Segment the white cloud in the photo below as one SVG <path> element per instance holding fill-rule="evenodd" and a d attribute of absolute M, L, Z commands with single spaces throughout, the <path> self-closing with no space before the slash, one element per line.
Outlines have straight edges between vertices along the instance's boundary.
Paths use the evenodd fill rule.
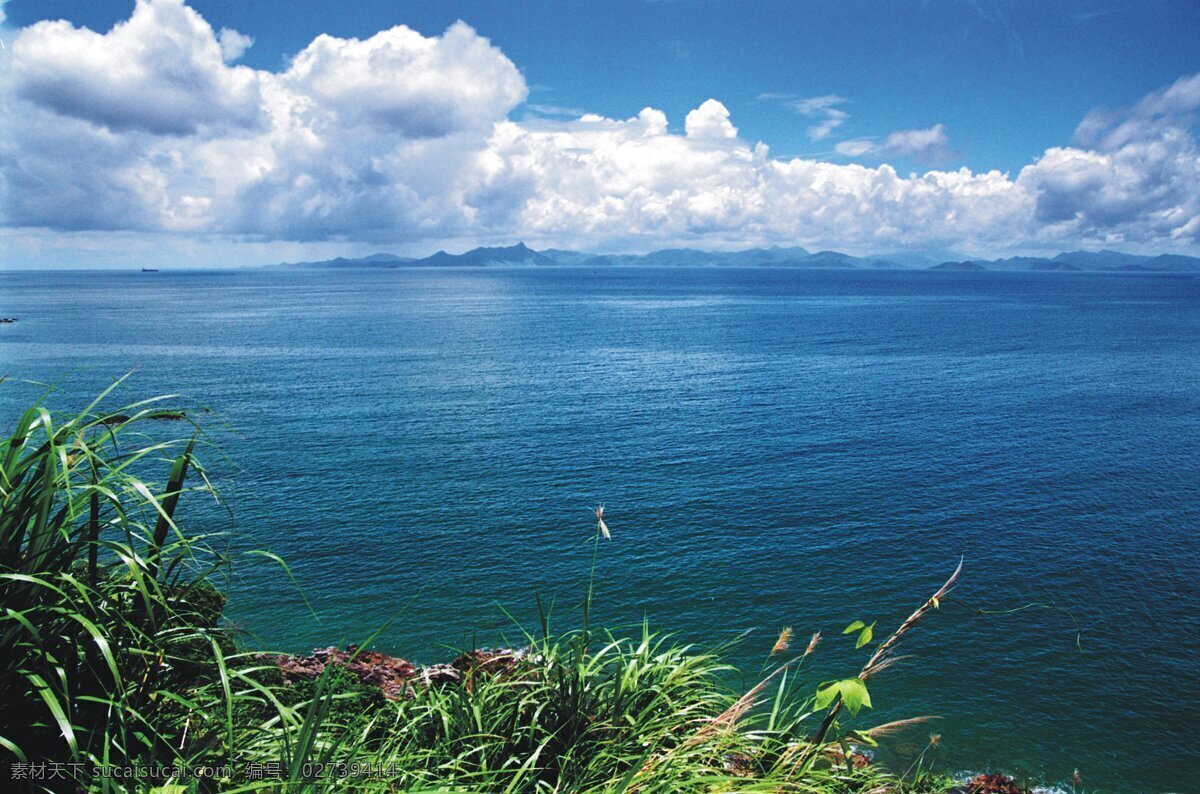
<path fill-rule="evenodd" d="M 843 124 L 848 117 L 847 113 L 837 106 L 847 103 L 847 98 L 832 94 L 805 98 L 786 98 L 784 104 L 796 112 L 806 117 L 820 119 L 817 123 L 808 128 L 809 137 L 814 141 L 819 141 L 828 137 L 831 132 Z M 779 95 L 766 94 L 759 98 L 783 98 Z"/>
<path fill-rule="evenodd" d="M 1036 219 L 1043 234 L 1100 239 L 1104 241 L 1159 244 L 1168 240 L 1193 245 L 1200 241 L 1200 158 L 1194 134 L 1195 114 L 1200 107 L 1200 74 L 1181 77 L 1170 86 L 1151 93 L 1126 110 L 1095 110 L 1082 121 L 1075 133 L 1079 146 L 1050 148 L 1034 163 L 1023 168 L 1016 182 L 1036 197 Z"/>
<path fill-rule="evenodd" d="M 688 138 L 699 140 L 708 139 L 733 139 L 737 137 L 738 131 L 730 121 L 730 113 L 724 105 L 715 99 L 708 99 L 697 108 L 688 113 L 685 120 L 685 130 Z"/>
<path fill-rule="evenodd" d="M 1034 210 L 1032 198 L 1001 173 L 931 172 L 921 177 L 902 178 L 887 164 L 874 169 L 797 159 L 782 161 L 772 159 L 766 146 L 726 137 L 697 137 L 700 118 L 727 122 L 723 107 L 710 105 L 706 112 L 692 111 L 686 137 L 669 133 L 662 112 L 648 109 L 625 121 L 592 116 L 580 122 L 534 127 L 512 123 L 499 124 L 486 156 L 488 178 L 472 201 L 487 196 L 508 210 L 504 224 L 536 239 L 561 240 L 587 245 L 602 245 L 607 241 L 704 241 L 715 245 L 782 241 L 867 248 L 904 243 L 951 239 L 984 245 L 1011 240 L 1015 229 L 1027 227 Z"/>
<path fill-rule="evenodd" d="M 810 116 L 818 115 L 839 104 L 844 104 L 847 100 L 843 97 L 831 94 L 800 99 L 795 99 L 789 103 L 797 112 Z"/>
<path fill-rule="evenodd" d="M 227 62 L 233 62 L 240 58 L 253 43 L 253 39 L 230 28 L 222 28 L 217 36 L 223 60 Z"/>
<path fill-rule="evenodd" d="M 471 185 L 476 156 L 486 145 L 494 124 L 527 96 L 524 81 L 512 62 L 467 26 L 457 22 L 440 37 L 426 37 L 400 26 L 363 40 L 319 36 L 279 74 L 228 64 L 213 28 L 179 0 L 140 0 L 130 20 L 101 35 L 60 22 L 37 24 L 19 32 L 12 45 L 12 68 L 2 101 L 15 123 L 0 147 L 7 225 L 72 229 L 130 229 L 248 234 L 290 239 L 336 237 L 403 238 L 435 236 L 471 227 L 474 211 L 461 196 Z"/>
<path fill-rule="evenodd" d="M 850 157 L 860 157 L 877 153 L 879 149 L 879 145 L 871 138 L 857 138 L 839 142 L 835 147 L 835 151 L 839 154 Z"/>
<path fill-rule="evenodd" d="M 40 23 L 20 31 L 11 44 L 10 80 L 20 98 L 62 116 L 85 120 L 117 132 L 139 130 L 156 134 L 187 135 L 204 126 L 250 127 L 262 121 L 262 102 L 258 73 L 243 67 L 227 67 L 211 27 L 197 13 L 177 0 L 139 0 L 130 19 L 103 35 L 59 21 Z"/>
<path fill-rule="evenodd" d="M 893 132 L 884 140 L 883 149 L 886 151 L 915 157 L 919 159 L 929 159 L 945 149 L 949 145 L 943 124 L 937 124 L 927 129 L 913 129 Z"/>
<path fill-rule="evenodd" d="M 531 113 L 541 117 L 560 118 L 578 118 L 587 114 L 582 108 L 543 103 L 525 103 L 524 108 Z"/>
<path fill-rule="evenodd" d="M 440 38 L 429 38 L 401 25 L 363 40 L 342 39 L 322 34 L 300 52 L 280 79 L 289 90 L 313 103 L 309 107 L 335 116 L 337 124 L 367 123 L 407 138 L 437 138 L 464 131 L 485 129 L 527 97 L 527 88 L 517 68 L 494 47 L 463 22 L 454 23 Z"/>
<path fill-rule="evenodd" d="M 868 138 L 859 138 L 840 142 L 834 147 L 837 153 L 851 157 L 871 156 L 880 158 L 895 157 L 910 157 L 923 164 L 929 165 L 945 162 L 950 156 L 949 140 L 943 124 L 937 124 L 929 128 L 895 131 L 881 141 Z"/>
<path fill-rule="evenodd" d="M 319 36 L 278 73 L 232 64 L 249 39 L 233 32 L 218 33 L 180 0 L 140 0 L 130 20 L 102 34 L 55 21 L 21 29 L 11 43 L 9 73 L 0 84 L 0 112 L 9 130 L 0 139 L 0 200 L 4 226 L 50 236 L 96 232 L 202 235 L 223 240 L 338 241 L 432 247 L 446 240 L 533 241 L 591 248 L 643 248 L 683 242 L 713 246 L 790 242 L 863 251 L 902 245 L 952 245 L 967 250 L 1001 250 L 1011 245 L 1137 244 L 1193 248 L 1200 243 L 1200 162 L 1191 123 L 1200 102 L 1200 77 L 1186 77 L 1125 110 L 1092 113 L 1080 126 L 1075 145 L 1050 149 L 1016 175 L 963 169 L 902 176 L 892 167 L 772 158 L 767 146 L 741 138 L 724 104 L 712 98 L 686 115 L 683 134 L 671 132 L 664 112 L 648 107 L 627 120 L 582 113 L 512 121 L 508 116 L 529 94 L 523 77 L 502 52 L 462 22 L 433 37 L 399 26 L 362 40 Z M 838 150 L 849 156 L 941 158 L 950 146 L 943 126 L 839 143 Z M 815 121 L 813 138 L 827 137 L 846 117 L 841 96 L 773 97 Z"/>

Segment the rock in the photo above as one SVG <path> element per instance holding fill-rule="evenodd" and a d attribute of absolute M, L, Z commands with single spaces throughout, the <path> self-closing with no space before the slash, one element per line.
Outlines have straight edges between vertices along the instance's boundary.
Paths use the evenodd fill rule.
<path fill-rule="evenodd" d="M 280 656 L 274 660 L 286 679 L 317 678 L 329 664 L 341 667 L 352 673 L 364 684 L 378 687 L 387 699 L 395 699 L 405 692 L 415 677 L 416 669 L 410 662 L 375 651 L 361 651 L 353 645 L 344 650 L 333 647 L 315 650 L 307 657 Z"/>
<path fill-rule="evenodd" d="M 479 649 L 461 655 L 451 662 L 451 667 L 461 673 L 470 673 L 501 674 L 512 672 L 524 656 L 523 652 L 511 649 Z"/>
<path fill-rule="evenodd" d="M 461 674 L 462 686 L 471 692 L 476 679 L 513 673 L 524 653 L 510 649 L 482 649 L 462 654 L 451 663 L 451 667 Z"/>
<path fill-rule="evenodd" d="M 732 752 L 723 757 L 725 773 L 739 777 L 753 777 L 757 770 L 757 765 L 754 758 L 744 753 L 736 752 Z"/>
<path fill-rule="evenodd" d="M 425 686 L 434 685 L 457 684 L 462 680 L 462 672 L 449 664 L 442 663 L 421 667 L 418 672 L 418 680 Z"/>
<path fill-rule="evenodd" d="M 316 679 L 330 663 L 354 674 L 364 684 L 378 687 L 387 698 L 395 699 L 405 694 L 414 686 L 470 684 L 479 675 L 503 675 L 513 672 L 525 655 L 523 651 L 508 649 L 481 649 L 462 654 L 448 664 L 436 664 L 418 668 L 408 661 L 376 651 L 361 650 L 352 645 L 343 650 L 333 647 L 318 649 L 303 657 L 282 655 L 270 658 L 287 680 Z"/>
<path fill-rule="evenodd" d="M 1019 785 L 1011 778 L 1002 774 L 979 774 L 967 782 L 964 787 L 956 790 L 962 794 L 1028 794 L 1029 790 Z"/>
<path fill-rule="evenodd" d="M 849 758 L 850 764 L 856 769 L 862 769 L 871 765 L 872 761 L 870 756 L 858 749 L 852 749 Z M 833 763 L 837 765 L 846 765 L 846 757 L 840 748 L 832 747 L 824 754 Z"/>

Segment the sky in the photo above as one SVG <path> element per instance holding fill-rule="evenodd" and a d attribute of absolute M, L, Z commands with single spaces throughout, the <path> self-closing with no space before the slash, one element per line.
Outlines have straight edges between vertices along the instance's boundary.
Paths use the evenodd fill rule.
<path fill-rule="evenodd" d="M 710 249 L 792 244 L 862 254 L 925 250 L 987 257 L 1086 248 L 1200 254 L 1200 46 L 1200 4 L 1192 0 L 842 0 L 822 2 L 419 2 L 364 0 L 348 4 L 210 0 L 9 0 L 0 12 L 0 267 L 223 266 L 392 252 L 412 255 L 516 243 L 597 251 L 643 251 L 679 245 Z"/>

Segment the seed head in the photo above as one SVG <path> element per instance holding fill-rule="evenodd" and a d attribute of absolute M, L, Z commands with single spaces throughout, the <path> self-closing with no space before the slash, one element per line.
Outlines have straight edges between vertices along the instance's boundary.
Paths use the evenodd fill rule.
<path fill-rule="evenodd" d="M 611 536 L 608 528 L 603 518 L 604 505 L 599 505 L 594 511 L 598 523 L 597 526 L 598 529 L 606 540 L 611 540 Z"/>

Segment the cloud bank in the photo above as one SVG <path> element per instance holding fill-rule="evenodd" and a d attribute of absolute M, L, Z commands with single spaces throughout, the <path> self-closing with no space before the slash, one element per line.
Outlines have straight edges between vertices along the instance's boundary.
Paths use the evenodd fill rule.
<path fill-rule="evenodd" d="M 1200 159 L 1193 130 L 1200 101 L 1200 75 L 1186 77 L 1121 111 L 1096 111 L 1081 122 L 1073 145 L 1051 148 L 1016 174 L 963 169 L 902 175 L 892 166 L 772 158 L 767 145 L 743 139 L 724 104 L 712 98 L 687 114 L 679 133 L 660 110 L 648 107 L 626 120 L 597 117 L 509 119 L 529 93 L 520 71 L 500 50 L 461 21 L 430 38 L 401 25 L 362 40 L 320 35 L 278 72 L 236 64 L 253 40 L 237 30 L 217 30 L 181 0 L 139 0 L 129 20 L 102 34 L 61 22 L 42 22 L 16 32 L 6 49 L 0 103 L 7 129 L 0 143 L 1 220 L 10 229 L 171 233 L 287 241 L 337 240 L 403 243 L 452 239 L 552 241 L 561 245 L 626 248 L 690 241 L 711 247 L 783 242 L 874 251 L 895 246 L 950 245 L 969 250 L 1002 250 L 1016 242 L 1050 247 L 1089 244 L 1194 248 L 1200 241 Z M 932 164 L 943 160 L 950 144 L 943 126 L 839 143 L 839 154 L 873 161 L 901 156 Z M 814 120 L 811 137 L 825 139 L 845 117 L 842 97 L 797 99 L 796 111 Z"/>

